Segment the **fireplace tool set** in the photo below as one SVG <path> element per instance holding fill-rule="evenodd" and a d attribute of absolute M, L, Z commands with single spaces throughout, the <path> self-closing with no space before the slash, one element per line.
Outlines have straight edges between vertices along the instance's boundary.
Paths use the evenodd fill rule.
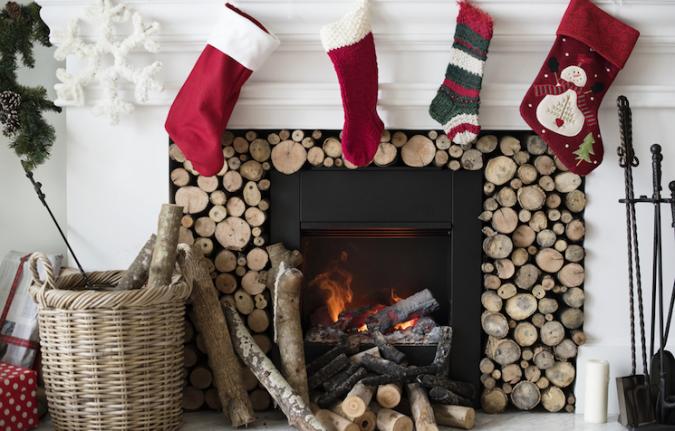
<path fill-rule="evenodd" d="M 673 230 L 675 234 L 675 181 L 669 182 L 670 198 L 662 198 L 662 165 L 663 157 L 660 144 L 653 144 L 650 149 L 652 156 L 652 197 L 642 195 L 636 198 L 634 192 L 632 168 L 640 165 L 632 144 L 632 127 L 630 106 L 626 97 L 620 96 L 617 101 L 620 122 L 621 144 L 618 150 L 620 165 L 624 170 L 625 188 L 625 198 L 619 200 L 626 208 L 628 254 L 629 300 L 629 315 L 630 319 L 632 375 L 617 378 L 617 385 L 620 411 L 619 422 L 630 429 L 648 430 L 675 429 L 675 359 L 671 353 L 665 350 L 675 303 L 675 281 L 672 288 L 667 319 L 664 314 L 663 272 L 661 213 L 661 205 L 665 204 L 670 206 Z M 654 215 L 650 351 L 651 365 L 647 367 L 647 346 L 645 332 L 643 297 L 635 205 L 639 203 L 648 203 L 653 205 Z M 641 354 L 643 374 L 637 374 L 636 355 L 635 304 L 637 295 L 638 323 L 640 328 Z M 654 352 L 658 311 L 658 321 L 659 347 L 658 352 Z"/>

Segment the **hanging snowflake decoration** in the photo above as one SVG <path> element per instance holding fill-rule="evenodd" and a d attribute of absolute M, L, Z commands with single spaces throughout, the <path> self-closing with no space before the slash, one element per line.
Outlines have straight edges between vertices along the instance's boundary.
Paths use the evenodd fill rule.
<path fill-rule="evenodd" d="M 151 54 L 159 51 L 159 44 L 152 38 L 159 30 L 159 22 L 145 23 L 139 12 L 133 12 L 123 4 L 113 4 L 113 0 L 96 0 L 94 5 L 88 8 L 84 20 L 100 33 L 91 43 L 84 41 L 80 36 L 80 19 L 76 18 L 69 24 L 62 35 L 57 36 L 55 59 L 62 61 L 69 55 L 73 55 L 84 60 L 81 71 L 72 74 L 60 67 L 55 73 L 60 82 L 55 85 L 57 97 L 55 104 L 59 106 L 81 106 L 85 104 L 84 88 L 96 83 L 102 87 L 103 97 L 94 107 L 95 114 L 109 117 L 112 124 L 117 124 L 121 115 L 134 111 L 134 104 L 126 100 L 121 93 L 121 81 L 126 81 L 134 85 L 134 98 L 137 103 L 144 103 L 148 101 L 150 91 L 162 91 L 162 84 L 154 78 L 162 67 L 162 63 L 158 61 L 140 68 L 135 67 L 128 62 L 130 52 L 140 46 Z M 115 26 L 131 22 L 132 33 L 123 38 L 116 37 Z"/>

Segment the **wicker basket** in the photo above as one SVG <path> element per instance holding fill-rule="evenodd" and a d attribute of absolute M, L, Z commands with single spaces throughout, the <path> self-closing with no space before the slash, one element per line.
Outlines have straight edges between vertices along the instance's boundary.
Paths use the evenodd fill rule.
<path fill-rule="evenodd" d="M 176 276 L 170 286 L 121 291 L 84 290 L 84 278 L 78 273 L 55 278 L 50 263 L 43 254 L 35 253 L 30 260 L 34 281 L 29 293 L 37 304 L 43 372 L 51 419 L 55 429 L 67 431 L 118 430 L 175 430 L 180 428 L 182 419 L 183 354 L 185 302 L 192 288 L 182 277 Z M 119 271 L 89 272 L 89 284 L 101 288 L 115 285 L 123 274 Z M 37 272 L 38 261 L 45 267 L 46 280 L 42 282 Z"/>

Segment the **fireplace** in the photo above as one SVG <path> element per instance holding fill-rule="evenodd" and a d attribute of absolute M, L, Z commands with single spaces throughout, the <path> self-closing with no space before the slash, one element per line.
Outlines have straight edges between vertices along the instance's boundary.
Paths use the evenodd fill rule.
<path fill-rule="evenodd" d="M 482 176 L 480 172 L 393 167 L 352 170 L 342 169 L 308 168 L 289 176 L 272 172 L 270 239 L 301 250 L 305 258 L 303 269 L 305 277 L 302 299 L 303 328 L 306 335 L 306 350 L 309 360 L 347 336 L 366 346 L 373 343 L 365 323 L 369 315 L 410 296 L 428 290 L 438 304 L 431 313 L 411 316 L 385 333 L 389 342 L 405 352 L 411 363 L 422 365 L 431 361 L 435 353 L 437 326 L 451 326 L 453 331 L 450 378 L 478 383 L 478 364 L 481 353 L 480 307 L 481 281 L 481 225 L 476 215 L 482 211 Z"/>

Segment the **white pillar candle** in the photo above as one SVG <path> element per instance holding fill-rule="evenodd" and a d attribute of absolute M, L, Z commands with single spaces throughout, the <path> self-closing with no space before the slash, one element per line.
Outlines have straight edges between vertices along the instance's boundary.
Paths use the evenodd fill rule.
<path fill-rule="evenodd" d="M 603 423 L 607 422 L 608 395 L 609 371 L 609 363 L 604 360 L 591 359 L 585 362 L 585 390 L 584 421 L 590 423 Z"/>

